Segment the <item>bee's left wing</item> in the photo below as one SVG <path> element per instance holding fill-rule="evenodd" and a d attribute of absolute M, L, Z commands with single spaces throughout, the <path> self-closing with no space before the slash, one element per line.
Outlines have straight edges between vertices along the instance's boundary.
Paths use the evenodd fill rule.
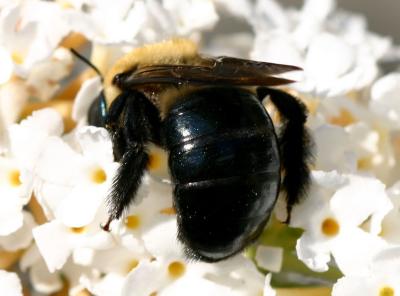
<path fill-rule="evenodd" d="M 272 76 L 290 71 L 301 70 L 301 68 L 295 66 L 255 61 L 243 59 L 222 56 L 214 58 L 200 58 L 195 65 L 189 65 L 183 64 L 175 65 L 165 64 L 142 67 L 137 70 L 116 75 L 113 82 L 118 86 L 122 88 L 128 88 L 139 85 L 152 84 L 172 84 L 179 85 L 186 84 L 209 85 L 227 85 L 250 86 L 273 86 L 291 83 L 292 80 Z"/>

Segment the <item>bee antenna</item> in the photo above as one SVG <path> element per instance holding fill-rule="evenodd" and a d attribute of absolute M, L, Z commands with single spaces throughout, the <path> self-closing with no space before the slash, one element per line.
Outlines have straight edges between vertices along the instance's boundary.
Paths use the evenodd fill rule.
<path fill-rule="evenodd" d="M 102 83 L 104 79 L 102 73 L 100 71 L 92 62 L 72 48 L 70 48 L 70 51 L 79 59 L 86 64 L 96 72 L 96 73 L 100 76 Z"/>

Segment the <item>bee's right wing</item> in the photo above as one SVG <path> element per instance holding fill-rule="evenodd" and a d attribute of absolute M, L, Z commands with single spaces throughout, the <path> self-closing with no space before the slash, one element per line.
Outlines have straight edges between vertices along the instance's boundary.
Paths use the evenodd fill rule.
<path fill-rule="evenodd" d="M 250 86 L 273 86 L 287 84 L 294 81 L 274 76 L 272 76 L 290 71 L 301 70 L 301 68 L 295 66 L 255 61 L 243 59 L 221 56 L 222 57 L 210 58 L 211 57 L 202 58 L 194 65 L 181 64 L 177 65 L 164 64 L 151 66 L 142 67 L 137 70 L 116 75 L 113 82 L 118 86 L 122 88 L 129 88 L 140 85 L 151 84 L 172 84 L 179 85 L 186 84 L 209 85 L 227 85 Z"/>

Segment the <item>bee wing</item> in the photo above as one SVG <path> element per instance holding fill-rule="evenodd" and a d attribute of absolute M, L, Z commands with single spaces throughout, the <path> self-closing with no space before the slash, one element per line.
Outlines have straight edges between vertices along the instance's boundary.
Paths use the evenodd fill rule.
<path fill-rule="evenodd" d="M 179 85 L 189 83 L 193 84 L 216 85 L 229 85 L 252 86 L 262 85 L 267 86 L 272 86 L 286 84 L 293 82 L 292 80 L 271 76 L 291 71 L 300 70 L 302 69 L 295 66 L 262 62 L 222 56 L 214 58 L 201 58 L 199 65 L 175 65 L 165 64 L 143 67 L 138 70 L 119 74 L 115 76 L 114 83 L 122 88 L 128 88 L 139 85 L 148 84 L 175 84 Z"/>

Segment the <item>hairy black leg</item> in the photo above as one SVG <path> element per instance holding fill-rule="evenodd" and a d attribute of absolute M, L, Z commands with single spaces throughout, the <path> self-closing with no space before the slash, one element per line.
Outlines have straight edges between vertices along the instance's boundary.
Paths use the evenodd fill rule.
<path fill-rule="evenodd" d="M 105 127 L 107 114 L 107 107 L 105 97 L 103 91 L 99 94 L 99 95 L 92 103 L 89 108 L 88 115 L 88 121 L 89 125 L 91 125 L 99 127 Z"/>
<path fill-rule="evenodd" d="M 141 182 L 142 177 L 147 166 L 149 158 L 145 146 L 149 141 L 155 141 L 159 133 L 160 125 L 160 119 L 156 120 L 154 112 L 157 111 L 144 95 L 138 92 L 129 91 L 123 93 L 115 99 L 110 108 L 109 114 L 106 125 L 112 135 L 114 149 L 118 149 L 120 166 L 113 181 L 112 189 L 108 197 L 109 211 L 109 220 L 104 227 L 107 231 L 111 221 L 120 217 L 124 211 L 134 199 Z"/>
<path fill-rule="evenodd" d="M 313 141 L 305 125 L 307 118 L 307 109 L 303 103 L 289 94 L 280 90 L 262 87 L 257 88 L 257 95 L 261 102 L 267 95 L 282 116 L 283 124 L 279 137 L 282 167 L 283 165 L 284 175 L 282 182 L 283 189 L 286 195 L 287 209 L 287 218 L 286 222 L 289 223 L 293 206 L 296 204 L 305 196 L 310 185 L 310 166 L 313 161 Z"/>
<path fill-rule="evenodd" d="M 130 95 L 127 91 L 119 95 L 112 103 L 108 111 L 107 117 L 105 123 L 106 128 L 110 133 L 112 138 L 113 144 L 113 148 L 114 158 L 117 162 L 121 160 L 127 148 L 126 138 L 124 134 L 125 124 L 124 119 L 125 121 L 124 112 L 125 108 L 127 104 L 127 100 L 129 99 Z"/>

